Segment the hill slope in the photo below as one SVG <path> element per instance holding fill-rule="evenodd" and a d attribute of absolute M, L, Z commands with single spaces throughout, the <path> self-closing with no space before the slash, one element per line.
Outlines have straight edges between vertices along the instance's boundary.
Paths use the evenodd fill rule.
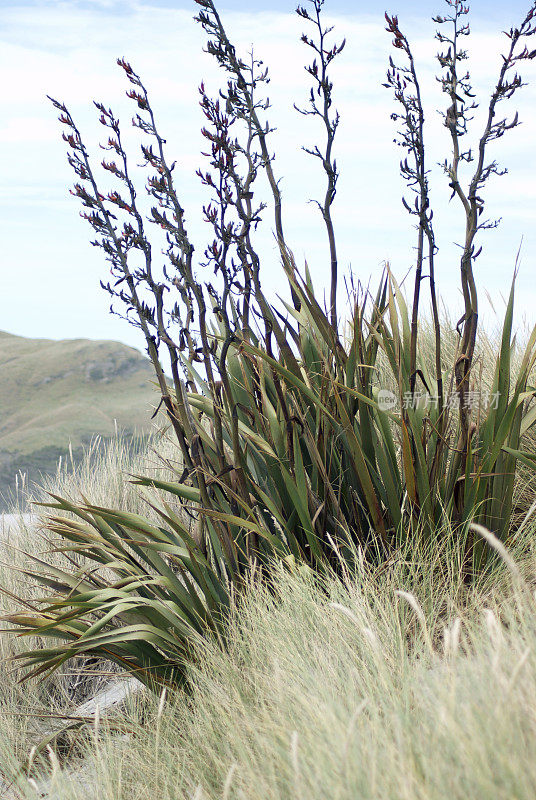
<path fill-rule="evenodd" d="M 40 473 L 54 470 L 59 456 L 66 453 L 71 442 L 75 458 L 96 433 L 105 438 L 114 435 L 116 425 L 128 432 L 148 432 L 151 426 L 150 417 L 157 397 L 151 383 L 152 373 L 150 363 L 135 349 L 119 343 L 106 341 L 28 339 L 0 331 L 0 497 L 13 488 L 15 476 L 19 470 L 27 473 L 30 480 L 38 479 Z"/>

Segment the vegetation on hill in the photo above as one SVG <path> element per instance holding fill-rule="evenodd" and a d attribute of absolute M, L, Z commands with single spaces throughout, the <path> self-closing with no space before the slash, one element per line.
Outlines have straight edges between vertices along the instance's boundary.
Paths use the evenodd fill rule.
<path fill-rule="evenodd" d="M 34 340 L 0 332 L 0 368 L 3 376 L 0 385 L 0 508 L 8 503 L 19 472 L 27 474 L 27 484 L 55 471 L 60 456 L 78 464 L 84 446 L 88 445 L 93 437 L 109 438 L 119 428 L 127 432 L 150 432 L 150 419 L 155 400 L 150 363 L 135 349 L 116 342 L 80 340 Z"/>

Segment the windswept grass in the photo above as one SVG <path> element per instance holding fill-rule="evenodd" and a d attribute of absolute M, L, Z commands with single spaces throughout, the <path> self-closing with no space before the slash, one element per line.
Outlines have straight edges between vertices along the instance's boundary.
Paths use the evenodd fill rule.
<path fill-rule="evenodd" d="M 54 474 L 45 478 L 40 486 L 35 486 L 29 502 L 48 502 L 51 494 L 60 495 L 74 502 L 86 501 L 95 505 L 117 507 L 132 513 L 142 513 L 153 520 L 155 516 L 140 492 L 128 479 L 139 472 L 168 481 L 183 468 L 177 446 L 164 431 L 158 432 L 155 427 L 151 436 L 129 436 L 118 430 L 115 436 L 104 442 L 100 437 L 95 437 L 78 465 L 68 460 L 62 461 Z"/>
<path fill-rule="evenodd" d="M 453 580 L 456 565 L 450 562 L 451 580 L 437 581 L 439 564 L 449 567 L 449 559 L 437 552 L 435 559 L 400 559 L 376 576 L 366 569 L 346 579 L 317 579 L 307 568 L 292 574 L 279 569 L 273 592 L 254 580 L 230 620 L 226 652 L 209 641 L 190 670 L 192 694 L 142 700 L 128 710 L 126 722 L 134 731 L 123 738 L 107 731 L 105 723 L 87 741 L 84 774 L 96 780 L 95 797 L 117 800 L 136 798 L 235 800 L 308 800 L 372 798 L 416 800 L 533 799 L 536 789 L 536 630 L 533 592 L 534 562 L 521 563 L 522 581 L 502 566 L 497 580 L 466 591 Z M 55 796 L 60 800 L 87 797 L 87 787 L 59 768 L 55 778 Z"/>

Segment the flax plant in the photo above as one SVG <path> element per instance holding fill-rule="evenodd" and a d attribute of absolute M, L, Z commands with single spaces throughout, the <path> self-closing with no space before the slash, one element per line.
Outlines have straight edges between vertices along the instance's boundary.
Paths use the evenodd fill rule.
<path fill-rule="evenodd" d="M 406 60 L 401 67 L 390 61 L 387 82 L 401 107 L 399 143 L 408 150 L 401 173 L 416 196 L 414 205 L 403 202 L 419 223 L 413 304 L 410 310 L 394 277 L 388 269 L 374 296 L 357 286 L 351 296 L 350 340 L 343 338 L 337 312 L 338 264 L 332 209 L 339 174 L 334 152 L 338 123 L 330 67 L 345 45 L 333 43 L 322 19 L 323 0 L 297 8 L 309 31 L 301 39 L 313 52 L 309 104 L 300 112 L 322 119 L 325 142 L 304 149 L 319 160 L 328 180 L 324 200 L 318 202 L 330 247 L 330 307 L 321 308 L 307 268 L 301 276 L 284 234 L 282 198 L 270 143 L 269 104 L 263 93 L 268 70 L 252 55 L 242 59 L 230 41 L 213 0 L 198 0 L 198 21 L 208 36 L 207 50 L 226 74 L 227 83 L 215 99 L 200 85 L 200 106 L 206 119 L 207 163 L 197 172 L 210 197 L 203 211 L 214 237 L 197 261 L 175 175 L 144 82 L 125 59 L 117 61 L 131 87 L 127 93 L 137 108 L 133 123 L 143 137 L 142 156 L 149 173 L 146 188 L 153 205 L 146 219 L 133 181 L 118 119 L 101 101 L 95 104 L 108 137 L 102 166 L 118 187 L 105 193 L 80 131 L 66 106 L 55 99 L 77 181 L 73 190 L 111 266 L 112 280 L 103 285 L 124 317 L 143 332 L 169 426 L 180 448 L 183 463 L 171 480 L 141 475 L 132 477 L 152 509 L 152 517 L 51 497 L 49 530 L 60 538 L 63 550 L 86 560 L 71 573 L 41 563 L 29 573 L 52 592 L 38 606 L 7 617 L 26 633 L 37 631 L 53 640 L 49 648 L 20 654 L 34 675 L 53 670 L 73 655 L 92 654 L 114 660 L 153 688 L 184 683 L 184 666 L 200 638 L 213 637 L 224 644 L 224 623 L 233 595 L 242 591 L 252 568 L 270 585 L 274 560 L 294 569 L 343 573 L 358 559 L 381 565 L 400 548 L 425 543 L 454 526 L 469 578 L 485 564 L 488 550 L 471 546 L 469 523 L 486 524 L 500 540 L 508 538 L 516 464 L 520 459 L 533 470 L 535 456 L 521 450 L 521 439 L 536 420 L 529 381 L 536 359 L 536 332 L 531 335 L 517 375 L 511 380 L 514 287 L 509 297 L 494 385 L 500 401 L 473 421 L 468 409 L 477 326 L 474 243 L 480 224 L 482 184 L 499 169 L 485 160 L 486 146 L 518 123 L 494 122 L 495 106 L 522 86 L 520 77 L 506 77 L 515 63 L 535 56 L 519 43 L 534 33 L 535 3 L 520 26 L 507 34 L 510 42 L 490 104 L 487 125 L 478 145 L 478 164 L 467 195 L 460 186 L 459 163 L 473 158 L 458 147 L 467 119 L 458 97 L 471 95 L 467 77 L 458 76 L 459 37 L 469 31 L 459 24 L 467 6 L 446 0 L 453 14 L 435 21 L 454 26 L 448 54 L 438 56 L 448 75 L 441 82 L 452 103 L 444 118 L 452 139 L 453 155 L 445 170 L 468 215 L 460 275 L 466 306 L 455 363 L 443 364 L 433 258 L 436 248 L 425 156 L 424 115 L 414 58 L 396 17 L 386 16 L 388 29 Z M 255 234 L 268 206 L 258 198 L 258 180 L 269 186 L 278 251 L 293 302 L 276 305 L 265 296 Z M 418 335 L 426 257 L 432 302 L 435 352 L 431 374 L 420 353 Z M 385 406 L 380 364 L 386 365 L 397 392 L 399 409 Z M 152 253 L 162 231 L 166 268 L 161 272 Z M 460 403 L 454 411 L 447 403 L 449 380 Z M 211 282 L 198 277 L 208 267 L 215 276 Z M 171 379 L 166 376 L 165 357 L 169 359 Z"/>

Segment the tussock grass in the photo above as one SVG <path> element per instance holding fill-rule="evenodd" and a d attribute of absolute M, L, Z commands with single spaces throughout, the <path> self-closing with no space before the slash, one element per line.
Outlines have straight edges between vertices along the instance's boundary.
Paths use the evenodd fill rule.
<path fill-rule="evenodd" d="M 536 636 L 534 597 L 530 587 L 535 563 L 526 561 L 519 565 L 527 582 L 516 583 L 506 567 L 499 568 L 499 580 L 470 589 L 438 582 L 429 569 L 430 559 L 400 559 L 379 575 L 364 569 L 343 582 L 337 579 L 320 580 L 305 568 L 291 575 L 279 568 L 272 592 L 252 578 L 250 587 L 230 621 L 227 652 L 208 642 L 191 668 L 192 694 L 167 697 L 165 703 L 147 697 L 127 712 L 134 732 L 123 738 L 106 731 L 106 724 L 86 742 L 86 774 L 98 775 L 95 796 L 106 798 L 230 798 L 253 800 L 344 798 L 438 798 L 533 798 L 536 787 Z M 58 771 L 55 781 L 57 798 L 82 797 L 79 781 Z M 438 553 L 434 562 L 449 567 L 449 559 Z"/>
<path fill-rule="evenodd" d="M 156 518 L 139 489 L 130 483 L 129 476 L 142 472 L 150 476 L 170 480 L 183 470 L 177 445 L 170 439 L 165 431 L 159 431 L 155 429 L 151 436 L 129 436 L 118 430 L 115 436 L 103 443 L 101 437 L 95 437 L 78 466 L 67 460 L 60 463 L 56 472 L 43 480 L 41 487 L 35 486 L 29 502 L 49 502 L 49 493 L 59 495 L 75 502 L 82 502 L 83 498 L 89 503 L 106 507 L 116 507 L 132 513 L 140 513 L 152 519 Z"/>

